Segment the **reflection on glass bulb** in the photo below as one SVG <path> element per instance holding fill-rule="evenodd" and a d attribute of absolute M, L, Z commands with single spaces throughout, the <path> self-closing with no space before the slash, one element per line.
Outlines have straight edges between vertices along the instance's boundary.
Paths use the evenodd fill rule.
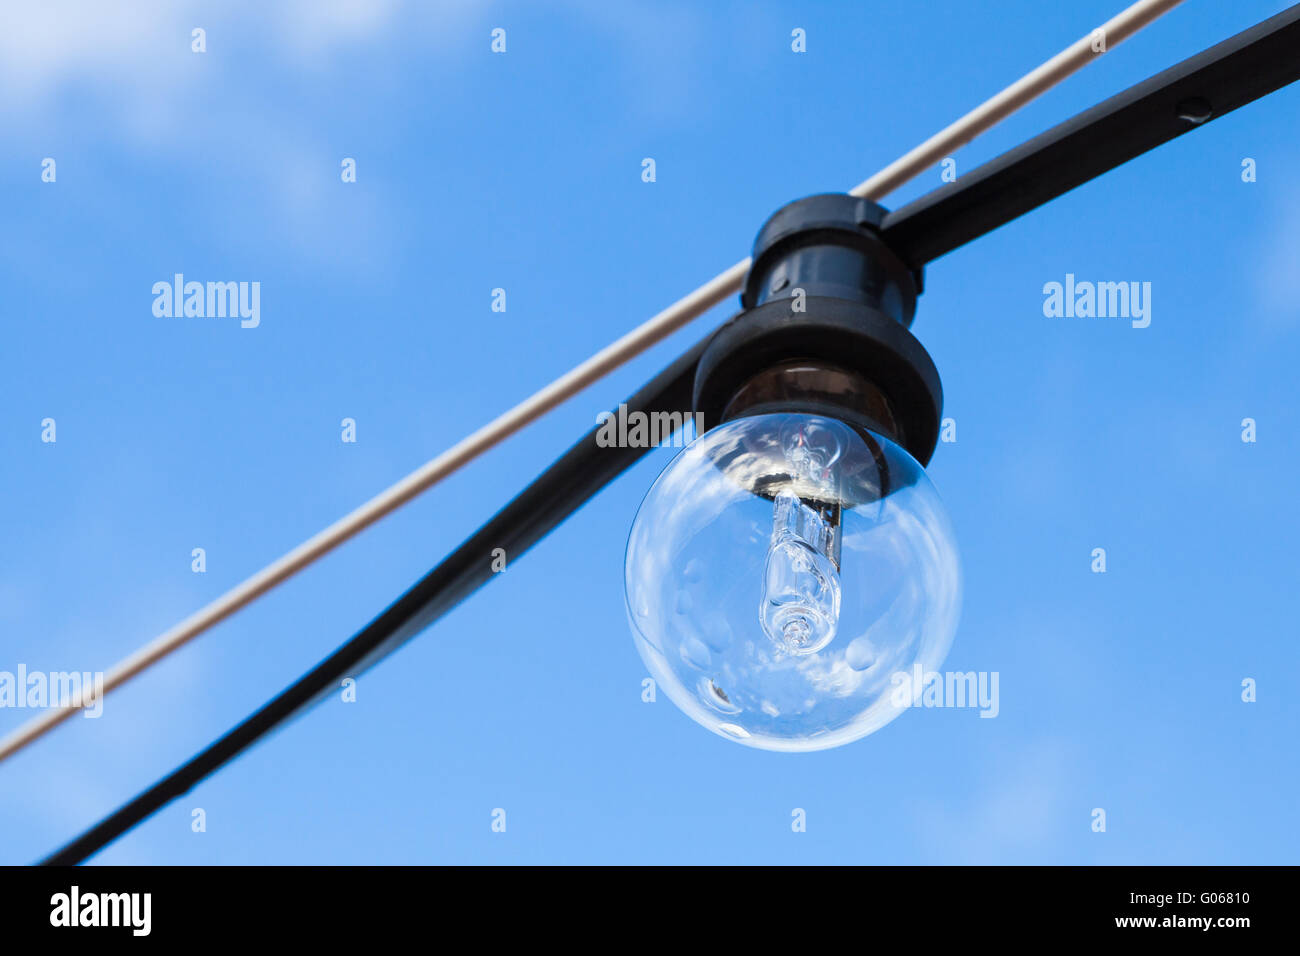
<path fill-rule="evenodd" d="M 833 640 L 838 624 L 841 594 L 838 568 L 830 556 L 836 530 L 824 517 L 789 490 L 783 490 L 776 497 L 772 538 L 767 555 L 759 613 L 762 626 L 769 637 L 790 653 L 807 654 L 820 650 Z"/>
<path fill-rule="evenodd" d="M 787 422 L 781 429 L 780 438 L 782 450 L 795 478 L 800 478 L 819 486 L 826 492 L 836 492 L 832 478 L 832 469 L 843 454 L 844 436 L 840 434 L 844 427 L 830 420 L 819 420 L 800 416 Z"/>
<path fill-rule="evenodd" d="M 800 417 L 788 421 L 780 432 L 781 448 L 790 469 L 792 485 L 799 485 L 800 495 L 787 486 L 775 494 L 772 536 L 765 565 L 759 615 L 764 631 L 780 647 L 792 654 L 811 654 L 826 646 L 834 637 L 838 625 L 841 594 L 839 575 L 839 489 L 835 466 L 845 446 L 835 423 Z"/>

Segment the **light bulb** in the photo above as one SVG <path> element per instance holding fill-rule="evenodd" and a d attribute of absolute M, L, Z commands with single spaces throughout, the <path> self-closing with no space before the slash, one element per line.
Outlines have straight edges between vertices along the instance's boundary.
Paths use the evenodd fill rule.
<path fill-rule="evenodd" d="M 692 719 L 726 738 L 772 750 L 815 750 L 840 745 L 869 734 L 907 709 L 893 675 L 938 669 L 950 645 L 959 613 L 961 582 L 953 534 L 944 509 L 923 469 L 900 447 L 879 434 L 858 431 L 833 418 L 785 413 L 739 417 L 699 436 L 665 468 L 642 502 L 629 537 L 625 573 L 627 607 L 636 645 L 658 686 Z"/>

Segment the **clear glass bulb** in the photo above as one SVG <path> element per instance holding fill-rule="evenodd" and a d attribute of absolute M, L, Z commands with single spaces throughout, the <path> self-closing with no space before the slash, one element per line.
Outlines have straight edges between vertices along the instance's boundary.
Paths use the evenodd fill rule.
<path fill-rule="evenodd" d="M 691 718 L 728 739 L 773 750 L 814 750 L 840 745 L 876 730 L 906 709 L 895 693 L 894 674 L 939 668 L 950 645 L 959 613 L 961 584 L 953 534 L 945 512 L 923 469 L 900 447 L 877 434 L 861 434 L 833 419 L 797 413 L 736 418 L 696 439 L 667 466 L 645 497 L 629 535 L 625 573 L 627 607 L 637 648 L 661 690 Z"/>

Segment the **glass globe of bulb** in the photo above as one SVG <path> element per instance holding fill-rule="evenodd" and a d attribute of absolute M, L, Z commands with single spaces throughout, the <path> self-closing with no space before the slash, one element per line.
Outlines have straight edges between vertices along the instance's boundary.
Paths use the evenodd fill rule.
<path fill-rule="evenodd" d="M 938 495 L 921 466 L 903 448 L 876 433 L 860 432 L 832 418 L 792 413 L 741 417 L 713 429 L 686 446 L 662 472 L 640 506 L 628 539 L 625 570 L 626 605 L 637 649 L 659 687 L 691 718 L 723 737 L 763 749 L 790 751 L 824 750 L 861 738 L 897 717 L 921 693 L 913 674 L 937 671 L 950 647 L 960 612 L 961 576 L 952 528 Z"/>

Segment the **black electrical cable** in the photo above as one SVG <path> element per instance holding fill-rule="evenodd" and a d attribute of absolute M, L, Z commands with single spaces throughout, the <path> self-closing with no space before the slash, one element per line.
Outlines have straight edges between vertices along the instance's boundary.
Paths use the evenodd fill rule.
<path fill-rule="evenodd" d="M 918 267 L 1163 143 L 1300 78 L 1300 8 L 1299 4 L 1109 99 L 886 217 L 883 238 L 910 265 Z M 188 762 L 43 861 L 53 865 L 78 863 L 190 788 L 333 688 L 344 676 L 355 675 L 407 641 L 491 578 L 491 550 L 500 547 L 516 558 L 644 454 L 645 449 L 598 447 L 594 429 L 453 553 L 358 634 L 254 714 Z M 627 401 L 628 410 L 690 413 L 695 365 L 706 343 L 701 341 Z"/>
<path fill-rule="evenodd" d="M 886 215 L 882 236 L 893 251 L 915 268 L 987 233 L 1158 146 L 1300 79 L 1300 8 L 1300 3 L 1098 104 L 919 199 Z"/>
<path fill-rule="evenodd" d="M 267 734 L 334 690 L 343 678 L 357 675 L 405 643 L 492 578 L 493 550 L 503 548 L 508 561 L 515 560 L 649 450 L 643 447 L 602 447 L 596 442 L 598 428 L 592 430 L 460 546 L 362 630 L 248 718 L 170 774 L 41 862 L 45 865 L 69 865 L 79 863 L 194 786 Z M 625 401 L 627 411 L 681 416 L 659 421 L 679 423 L 690 420 L 695 365 L 708 339 L 697 344 Z"/>

